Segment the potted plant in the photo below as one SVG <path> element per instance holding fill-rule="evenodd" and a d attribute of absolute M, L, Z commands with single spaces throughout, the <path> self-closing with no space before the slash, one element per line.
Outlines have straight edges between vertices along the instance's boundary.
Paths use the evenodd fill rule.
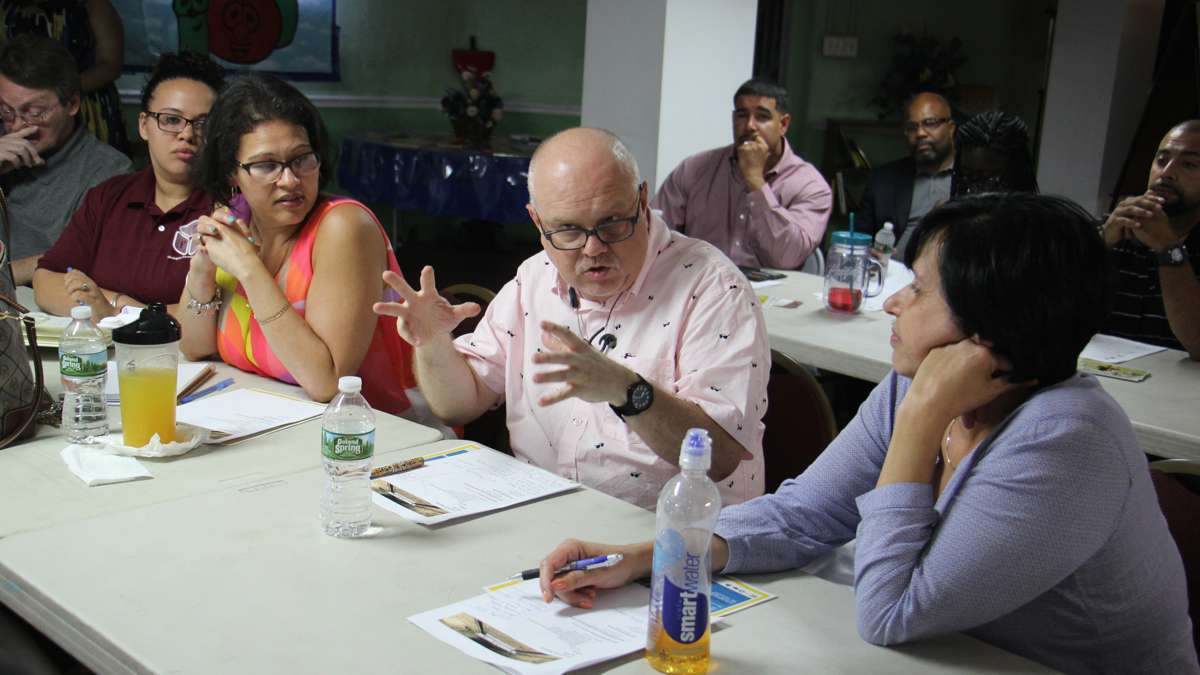
<path fill-rule="evenodd" d="M 879 118 L 883 119 L 894 114 L 906 98 L 917 92 L 928 91 L 939 93 L 954 103 L 958 81 L 955 73 L 968 59 L 961 53 L 962 43 L 957 37 L 945 44 L 936 37 L 928 36 L 917 37 L 903 31 L 893 38 L 894 52 L 892 65 L 880 82 L 879 92 L 870 102 L 879 112 Z"/>

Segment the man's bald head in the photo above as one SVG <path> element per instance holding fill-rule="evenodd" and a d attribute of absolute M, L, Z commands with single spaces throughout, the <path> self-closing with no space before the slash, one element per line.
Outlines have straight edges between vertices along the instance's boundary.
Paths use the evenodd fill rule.
<path fill-rule="evenodd" d="M 906 99 L 902 108 L 901 113 L 907 116 L 910 110 L 917 106 L 926 105 L 933 105 L 947 117 L 951 116 L 951 105 L 947 99 L 943 96 L 934 92 L 920 92 L 910 96 Z"/>
<path fill-rule="evenodd" d="M 573 184 L 614 173 L 628 180 L 632 192 L 636 192 L 641 181 L 640 171 L 635 158 L 619 137 L 607 130 L 597 128 L 579 127 L 559 132 L 541 143 L 531 158 L 527 180 L 531 206 L 537 209 L 536 193 L 548 190 L 572 190 Z"/>
<path fill-rule="evenodd" d="M 1200 216 L 1200 120 L 1192 119 L 1175 125 L 1163 138 L 1157 150 L 1150 169 L 1148 189 L 1164 199 L 1163 210 L 1169 217 L 1182 219 L 1189 228 L 1195 225 L 1197 216 Z"/>

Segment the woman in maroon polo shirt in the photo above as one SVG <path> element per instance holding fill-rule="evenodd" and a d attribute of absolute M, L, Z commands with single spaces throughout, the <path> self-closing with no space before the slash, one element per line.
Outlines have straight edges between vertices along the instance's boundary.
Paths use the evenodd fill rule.
<path fill-rule="evenodd" d="M 147 142 L 150 168 L 112 178 L 89 191 L 56 244 L 40 260 L 33 282 L 38 305 L 46 312 L 65 315 L 77 304 L 90 305 L 97 320 L 117 313 L 126 306 L 139 307 L 151 302 L 165 302 L 173 313 L 180 296 L 195 246 L 181 227 L 212 211 L 212 199 L 190 180 L 190 166 L 198 152 L 200 130 L 223 83 L 220 67 L 204 55 L 166 53 L 161 56 L 143 91 L 138 127 L 141 138 Z"/>

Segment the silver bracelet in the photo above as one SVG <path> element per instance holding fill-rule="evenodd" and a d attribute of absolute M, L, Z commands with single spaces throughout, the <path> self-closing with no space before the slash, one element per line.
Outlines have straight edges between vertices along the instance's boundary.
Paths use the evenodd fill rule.
<path fill-rule="evenodd" d="M 185 290 L 187 291 L 189 298 L 186 308 L 195 314 L 200 315 L 215 310 L 219 309 L 222 303 L 220 289 L 215 290 L 214 295 L 209 301 L 205 302 L 198 301 L 185 286 Z"/>

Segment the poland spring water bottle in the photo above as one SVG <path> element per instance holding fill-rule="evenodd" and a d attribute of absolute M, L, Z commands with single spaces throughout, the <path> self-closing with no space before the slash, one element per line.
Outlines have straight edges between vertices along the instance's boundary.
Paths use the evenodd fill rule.
<path fill-rule="evenodd" d="M 679 462 L 682 471 L 664 486 L 657 503 L 657 524 L 654 551 L 646 656 L 651 666 L 660 671 L 671 673 L 704 673 L 708 671 L 710 651 L 709 612 L 711 592 L 710 542 L 720 507 L 720 498 L 717 488 L 707 475 L 711 462 L 712 442 L 706 430 L 690 429 L 682 443 Z"/>
<path fill-rule="evenodd" d="M 103 333 L 91 321 L 92 311 L 89 306 L 79 305 L 71 309 L 72 320 L 63 333 L 59 347 L 59 366 L 64 395 L 62 415 L 62 427 L 71 443 L 92 443 L 109 433 L 105 395 L 107 360 L 107 349 Z"/>
<path fill-rule="evenodd" d="M 885 222 L 882 227 L 875 236 L 872 248 L 877 254 L 877 258 L 882 268 L 885 275 L 890 259 L 894 252 L 896 240 L 892 222 Z"/>
<path fill-rule="evenodd" d="M 354 376 L 338 378 L 339 394 L 329 403 L 323 416 L 321 447 L 326 478 L 321 503 L 321 523 L 326 534 L 337 537 L 357 537 L 369 527 L 371 506 L 370 485 L 370 467 L 375 437 L 375 414 L 361 394 L 361 378 Z"/>

